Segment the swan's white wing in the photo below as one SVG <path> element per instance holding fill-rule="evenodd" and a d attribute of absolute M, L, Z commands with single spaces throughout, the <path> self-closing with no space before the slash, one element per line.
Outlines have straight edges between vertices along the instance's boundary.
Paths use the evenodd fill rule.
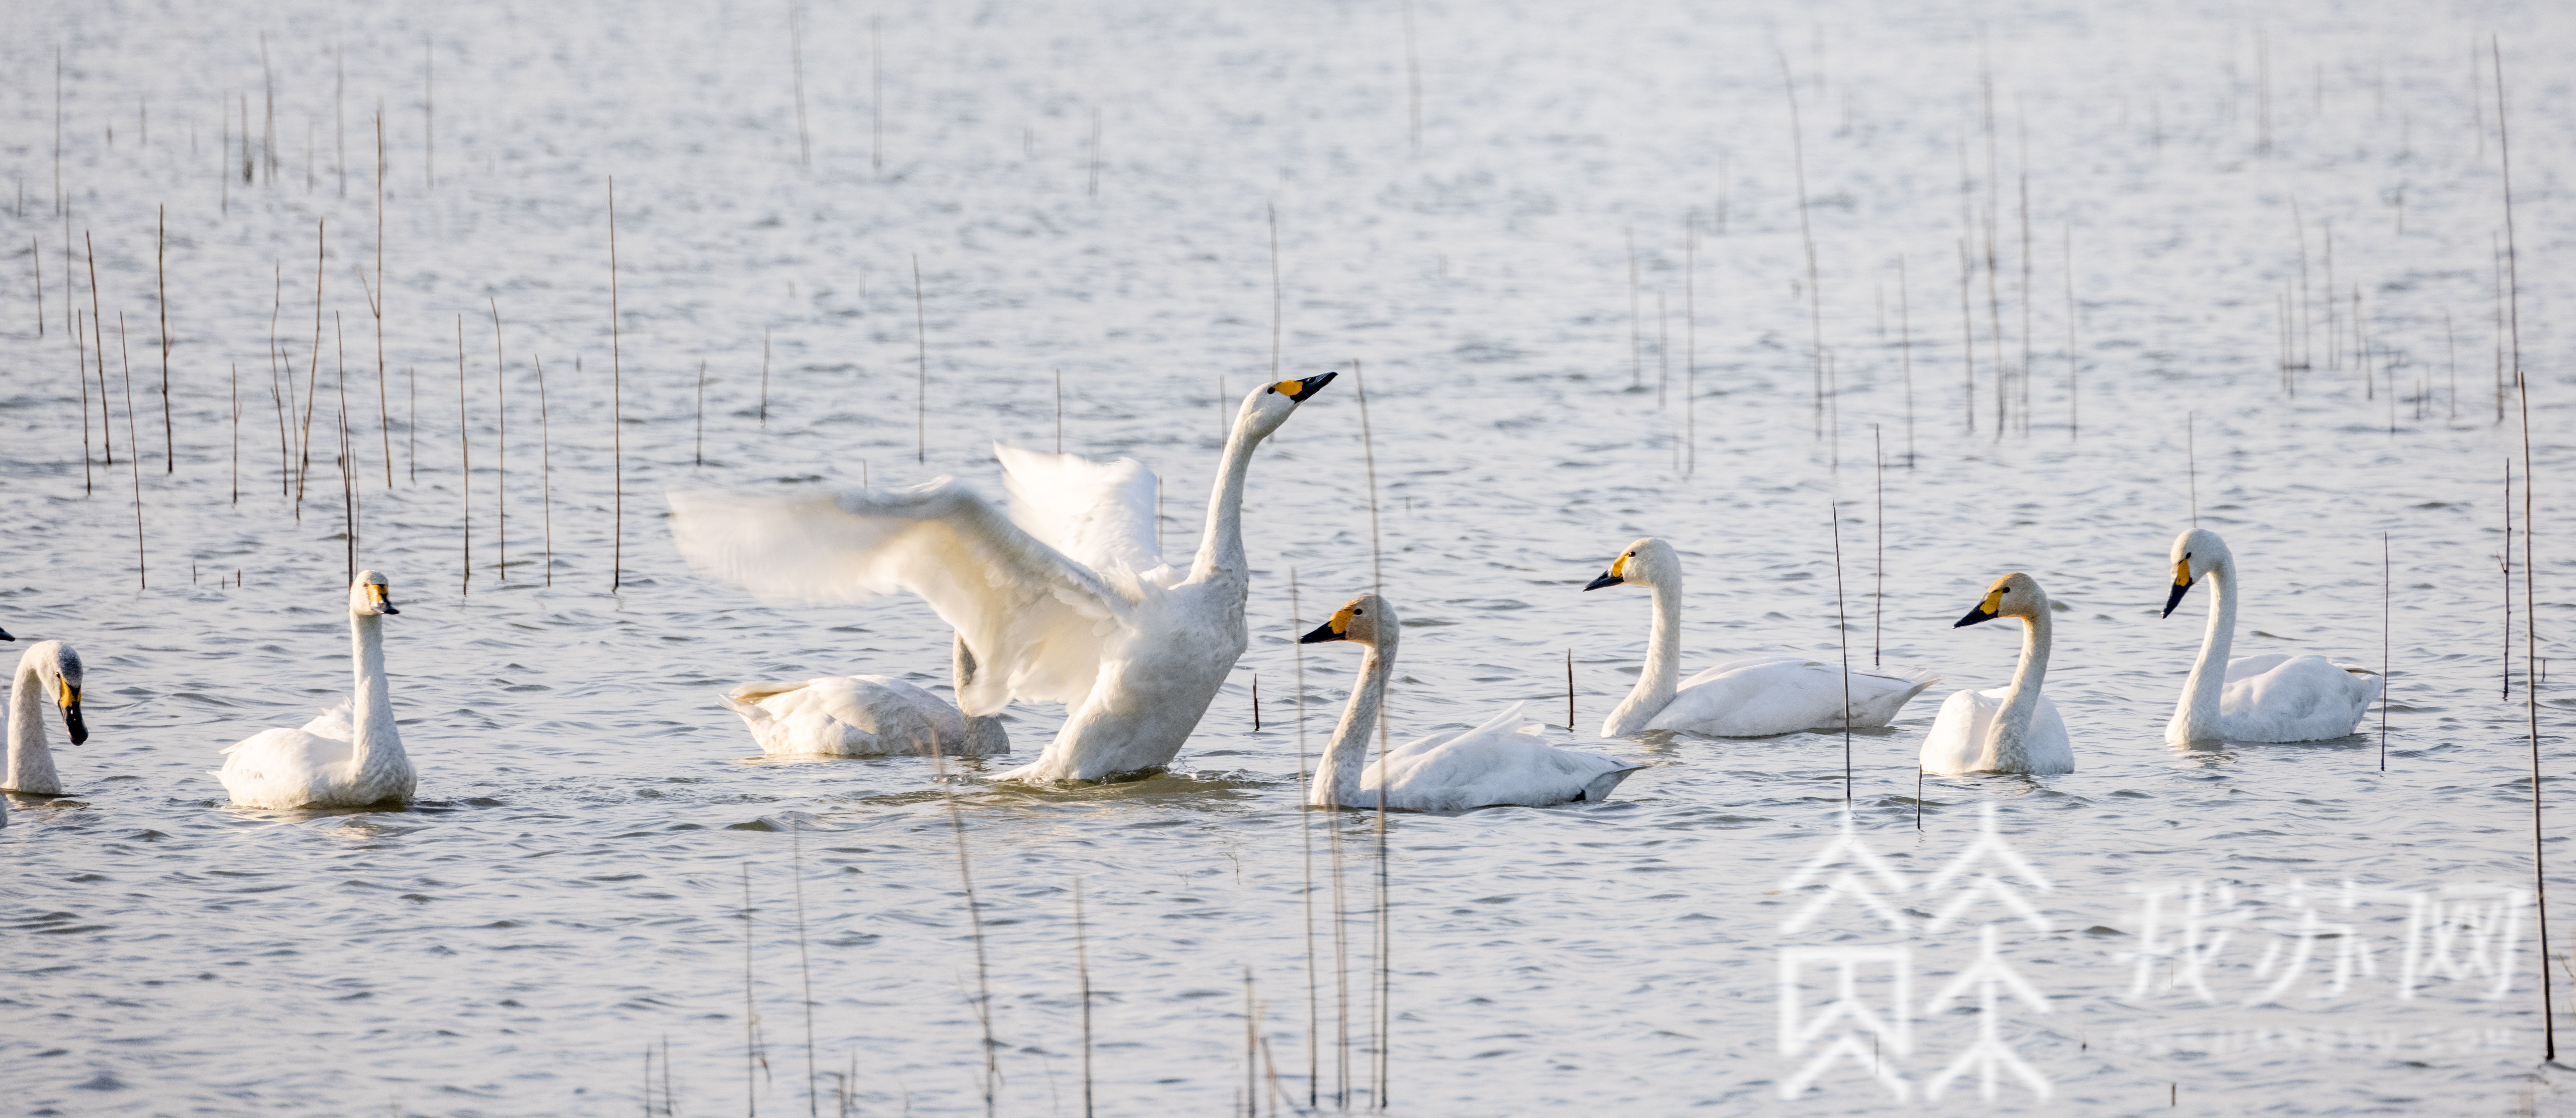
<path fill-rule="evenodd" d="M 1981 691 L 1963 690 L 1954 693 L 1943 703 L 1919 752 L 1919 764 L 1924 772 L 1935 775 L 1960 775 L 1978 771 L 1986 734 L 2001 706 L 2008 689 L 1994 688 Z"/>
<path fill-rule="evenodd" d="M 1390 805 L 1415 810 L 1459 810 L 1498 805 L 1543 806 L 1568 802 L 1583 796 L 1606 775 L 1637 768 L 1599 753 L 1561 748 L 1547 742 L 1523 716 L 1521 704 L 1514 704 L 1486 723 L 1421 749 L 1411 746 L 1392 754 L 1384 764 L 1393 774 L 1387 790 Z M 1364 776 L 1364 789 L 1376 788 L 1381 767 L 1373 765 Z M 1363 792 L 1363 804 L 1375 798 Z"/>
<path fill-rule="evenodd" d="M 2356 672 L 2319 656 L 2270 654 L 2231 661 L 2221 696 L 2221 732 L 2227 739 L 2246 741 L 2279 742 L 2323 740 L 2351 735 L 2379 691 L 2377 674 Z"/>
<path fill-rule="evenodd" d="M 1164 565 L 1154 540 L 1156 476 L 1132 458 L 1102 464 L 1074 455 L 1048 454 L 996 443 L 993 449 L 1005 472 L 1012 519 L 1036 539 L 1105 575 L 1138 574 Z"/>
<path fill-rule="evenodd" d="M 237 806 L 268 809 L 292 809 L 322 801 L 338 776 L 346 770 L 353 748 L 348 740 L 327 737 L 299 729 L 271 728 L 224 749 L 225 764 L 215 774 Z"/>
<path fill-rule="evenodd" d="M 959 695 L 969 714 L 995 713 L 1012 698 L 1073 703 L 1090 693 L 1105 651 L 1133 599 L 1017 525 L 968 487 L 950 478 L 904 489 L 765 500 L 715 492 L 670 493 L 675 543 L 691 564 L 775 601 L 853 602 L 901 589 L 918 594 L 964 638 L 978 665 L 977 676 Z"/>

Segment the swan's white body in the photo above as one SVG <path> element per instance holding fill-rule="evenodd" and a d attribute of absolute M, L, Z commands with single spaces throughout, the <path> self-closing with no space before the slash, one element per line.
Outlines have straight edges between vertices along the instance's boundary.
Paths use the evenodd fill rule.
<path fill-rule="evenodd" d="M 741 716 L 766 756 L 863 756 L 893 754 L 931 755 L 934 748 L 946 757 L 1008 754 L 1008 738 L 993 718 L 962 718 L 957 709 L 925 689 L 885 675 L 823 677 L 796 683 L 755 683 L 741 685 L 719 698 L 725 706 Z"/>
<path fill-rule="evenodd" d="M 1547 744 L 1537 723 L 1522 717 L 1523 704 L 1515 703 L 1484 724 L 1462 733 L 1429 735 L 1394 748 L 1377 762 L 1366 762 L 1394 659 L 1398 629 L 1392 609 L 1374 594 L 1353 600 L 1307 640 L 1351 639 L 1366 646 L 1358 682 L 1314 776 L 1308 799 L 1311 805 L 1374 809 L 1382 787 L 1387 808 L 1414 811 L 1455 811 L 1492 806 L 1538 806 L 1606 800 L 1626 777 L 1642 768 L 1598 753 Z"/>
<path fill-rule="evenodd" d="M 58 705 L 66 721 L 66 729 L 75 745 L 86 739 L 86 730 L 80 718 L 79 693 L 85 672 L 77 650 L 58 641 L 43 641 L 29 647 L 18 663 L 10 689 L 7 716 L 7 768 L 0 790 L 33 795 L 61 795 L 63 791 L 48 743 L 44 707 L 50 702 Z"/>
<path fill-rule="evenodd" d="M 325 711 L 299 729 L 267 729 L 225 749 L 223 767 L 215 773 L 236 806 L 275 810 L 352 808 L 409 801 L 416 787 L 416 775 L 399 738 L 390 701 L 382 644 L 382 615 L 392 612 L 382 574 L 366 570 L 351 587 L 350 612 L 354 690 L 352 700 Z"/>
<path fill-rule="evenodd" d="M 958 633 L 979 670 L 958 682 L 958 706 L 967 716 L 992 715 L 1013 699 L 1063 702 L 1069 717 L 1036 761 L 998 776 L 1017 781 L 1105 780 L 1166 766 L 1176 755 L 1249 641 L 1243 608 L 1249 579 L 1239 525 L 1248 465 L 1258 444 L 1333 375 L 1258 388 L 1245 399 L 1224 449 L 1199 550 L 1186 572 L 1163 561 L 1155 544 L 1155 477 L 1132 459 L 1102 464 L 997 445 L 1012 500 L 1008 517 L 960 481 L 941 479 L 913 488 L 772 501 L 709 493 L 672 493 L 674 539 L 690 563 L 771 598 L 805 601 L 858 601 L 901 588 L 919 594 Z"/>
<path fill-rule="evenodd" d="M 1955 692 L 1944 702 L 1920 750 L 1919 763 L 1925 773 L 1948 776 L 1987 772 L 2059 775 L 2075 772 L 2071 743 L 2061 717 L 2042 691 L 2051 651 L 2053 622 L 2047 598 L 2027 575 L 2012 574 L 1991 587 L 1985 604 L 1959 623 L 1965 625 L 2000 616 L 2019 616 L 2025 625 L 2021 652 L 2011 684 L 2007 688 Z"/>
<path fill-rule="evenodd" d="M 1682 682 L 1678 670 L 1682 577 L 1677 553 L 1661 539 L 1645 538 L 1634 542 L 1592 586 L 1646 585 L 1651 591 L 1653 614 L 1647 657 L 1636 686 L 1606 717 L 1600 736 L 1621 737 L 1658 729 L 1728 737 L 1762 737 L 1815 728 L 1842 728 L 1848 697 L 1851 727 L 1888 726 L 1907 702 L 1937 681 L 1932 673 L 1851 671 L 1847 698 L 1841 669 L 1811 658 L 1794 656 L 1751 657 L 1725 661 Z"/>
<path fill-rule="evenodd" d="M 2177 538 L 2170 553 L 2178 574 L 2167 609 L 2167 615 L 2193 583 L 2206 579 L 2211 585 L 2211 605 L 2204 642 L 2165 734 L 2169 744 L 2186 745 L 2196 741 L 2296 742 L 2337 738 L 2351 735 L 2383 685 L 2377 673 L 2337 665 L 2323 656 L 2273 654 L 2229 660 L 2238 604 L 2233 554 L 2215 532 L 2193 528 Z"/>

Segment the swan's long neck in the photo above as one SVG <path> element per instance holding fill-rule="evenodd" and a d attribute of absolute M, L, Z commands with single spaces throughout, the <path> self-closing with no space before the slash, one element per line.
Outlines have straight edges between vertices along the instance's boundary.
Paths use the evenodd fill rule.
<path fill-rule="evenodd" d="M 1189 580 L 1203 582 L 1224 578 L 1241 581 L 1249 577 L 1241 532 L 1241 515 L 1248 465 L 1261 437 L 1249 432 L 1249 414 L 1240 414 L 1227 440 L 1207 511 L 1202 541 L 1192 564 Z"/>
<path fill-rule="evenodd" d="M 351 614 L 354 680 L 352 754 L 352 777 L 361 782 L 389 781 L 407 766 L 392 711 L 383 653 L 381 615 Z"/>
<path fill-rule="evenodd" d="M 2210 587 L 2211 602 L 2203 645 L 2188 679 L 2167 735 L 2169 741 L 2184 743 L 2221 738 L 2221 697 L 2232 649 L 2232 639 L 2236 621 L 2237 600 L 2234 592 L 2232 556 L 2222 556 L 2201 579 Z"/>
<path fill-rule="evenodd" d="M 1663 581 L 1650 586 L 1653 616 L 1648 649 L 1639 679 L 1628 696 L 1613 710 L 1604 729 L 1604 736 L 1622 736 L 1640 731 L 1675 698 L 1679 676 L 1680 613 L 1682 592 L 1678 575 L 1667 573 Z"/>
<path fill-rule="evenodd" d="M 2044 602 L 2032 616 L 2025 619 L 2024 643 L 2008 694 L 1991 727 L 1985 749 L 1988 761 L 1983 767 L 1996 772 L 2026 772 L 2029 768 L 2028 740 L 2041 696 L 2052 644 L 2053 624 L 2048 605 Z"/>
<path fill-rule="evenodd" d="M 38 654 L 32 649 L 21 658 L 11 685 L 7 735 L 7 780 L 0 787 L 23 792 L 52 794 L 59 791 L 59 781 L 49 749 L 44 723 L 48 703 L 44 677 Z"/>
<path fill-rule="evenodd" d="M 1313 806 L 1370 806 L 1362 801 L 1362 774 L 1367 762 L 1371 737 L 1376 731 L 1392 667 L 1397 639 L 1390 626 L 1383 626 L 1375 644 L 1367 646 L 1355 688 L 1317 770 L 1308 801 Z"/>

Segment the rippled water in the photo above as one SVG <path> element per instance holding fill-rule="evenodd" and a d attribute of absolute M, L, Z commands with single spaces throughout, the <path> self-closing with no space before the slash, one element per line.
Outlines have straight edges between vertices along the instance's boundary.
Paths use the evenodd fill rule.
<path fill-rule="evenodd" d="M 1990 1106 L 1969 1074 L 1936 1110 L 2490 1111 L 2545 1097 L 2531 910 L 2494 907 L 2440 945 L 2422 908 L 2531 884 L 2524 707 L 2499 699 L 2501 483 L 2515 428 L 2496 426 L 2493 233 L 2501 224 L 2493 96 L 2471 100 L 2473 35 L 2502 31 L 2512 95 L 2522 354 L 2535 379 L 2542 609 L 2567 617 L 2566 271 L 2567 15 L 2535 5 L 2452 13 L 2291 5 L 2261 24 L 2185 5 L 2116 15 L 2028 4 L 1963 16 L 1846 4 L 1765 10 L 1414 8 L 1418 153 L 1404 8 L 912 7 L 882 12 L 882 99 L 865 12 L 759 7 L 641 18 L 621 8 L 42 10 L 10 39 L 0 149 L 27 196 L 0 221 L 37 250 L 6 295 L 0 627 L 84 651 L 91 743 L 60 752 L 69 798 L 13 797 L 0 848 L 13 977 L 0 998 L 0 1098 L 23 1113 L 794 1111 L 848 1081 L 859 1113 L 981 1109 L 976 958 L 943 787 L 920 759 L 763 762 L 713 695 L 738 681 L 869 670 L 945 687 L 948 634 L 918 601 L 774 609 L 684 568 L 662 522 L 668 486 L 780 489 L 964 475 L 998 492 L 989 441 L 1055 444 L 1086 455 L 1137 455 L 1164 474 L 1169 550 L 1191 546 L 1230 398 L 1272 375 L 1269 222 L 1278 214 L 1282 375 L 1360 370 L 1307 404 L 1255 462 L 1246 521 L 1256 639 L 1169 775 L 1064 792 L 950 781 L 981 908 L 1001 1113 L 1079 1113 L 1083 1071 L 1072 890 L 1084 891 L 1096 1098 L 1102 1113 L 1217 1112 L 1244 1092 L 1246 973 L 1281 1095 L 1368 1094 L 1375 933 L 1371 820 L 1297 811 L 1299 748 L 1321 748 L 1358 658 L 1309 647 L 1300 738 L 1293 633 L 1382 573 L 1408 624 L 1392 718 L 1399 735 L 1475 724 L 1514 699 L 1557 719 L 1569 649 L 1586 735 L 1633 679 L 1646 634 L 1643 594 L 1578 589 L 1635 535 L 1670 538 L 1688 563 L 1686 661 L 1781 650 L 1938 670 L 1945 680 L 1892 728 L 1852 736 L 1851 827 L 1888 865 L 1904 934 L 1849 900 L 1788 932 L 1845 817 L 1841 736 L 1613 743 L 1653 762 L 1606 805 L 1398 817 L 1390 824 L 1392 1104 L 1422 1114 L 1910 1109 L 1989 1026 L 2050 1093 L 2003 1073 Z M 2167 543 L 2198 506 L 2245 567 L 2240 653 L 2312 651 L 2379 662 L 2383 533 L 2394 575 L 2386 770 L 2377 738 L 2178 751 L 2160 741 L 2206 605 L 2160 620 Z M 391 575 L 388 662 L 422 797 L 411 810 L 310 815 L 232 811 L 209 771 L 222 746 L 346 694 L 342 482 L 333 461 L 345 353 L 362 564 Z M 2077 743 L 2072 777 L 1927 781 L 1918 825 L 1912 755 L 1944 692 L 2005 681 L 2016 634 L 1949 624 L 2004 571 L 2030 571 L 2063 606 L 2049 688 Z M 1798 1104 L 1780 1088 L 1824 1048 L 1783 1039 L 1782 1005 L 1831 999 L 1830 971 L 1783 991 L 1793 948 L 1907 947 L 1911 993 L 1863 961 L 1859 993 L 1904 1006 L 1871 1042 L 1890 1089 L 1851 1052 Z M 64 241 L 95 250 L 116 458 L 83 469 Z M 2231 939 L 2205 938 L 2207 997 L 2160 955 L 2194 882 Z M 302 515 L 280 480 L 287 383 L 319 389 Z M 158 427 L 153 218 L 166 205 L 172 465 Z M 375 378 L 373 117 L 385 108 L 383 383 Z M 2027 863 L 1989 862 L 2030 912 L 1954 874 L 1989 825 Z M 1931 1003 L 1980 960 L 1981 926 L 2021 986 Z M 2284 393 L 2276 312 L 2287 283 L 2315 360 Z M 63 46 L 62 219 L 53 208 L 53 45 Z M 236 150 L 244 113 L 277 160 L 246 185 Z M 1025 759 L 1061 713 L 1023 705 L 1009 727 Z M 610 340 L 608 177 L 616 176 L 619 334 Z M 1996 438 L 1996 362 L 2030 377 Z M 1811 308 L 1798 196 L 1803 169 L 1821 296 Z M 1794 71 L 1804 145 L 1794 163 L 1781 65 Z M 1962 358 L 1962 222 L 1977 260 Z M 1818 416 L 1814 334 L 1831 350 L 1832 399 Z M 813 154 L 799 167 L 796 66 Z"/>

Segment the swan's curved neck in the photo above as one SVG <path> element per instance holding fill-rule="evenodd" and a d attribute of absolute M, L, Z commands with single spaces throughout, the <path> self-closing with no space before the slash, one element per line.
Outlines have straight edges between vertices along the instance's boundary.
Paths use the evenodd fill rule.
<path fill-rule="evenodd" d="M 360 781 L 391 780 L 405 762 L 391 706 L 383 653 L 381 616 L 351 614 L 354 685 L 352 709 L 353 727 L 351 764 L 354 778 Z"/>
<path fill-rule="evenodd" d="M 1678 574 L 1666 573 L 1660 581 L 1650 587 L 1653 613 L 1648 650 L 1637 684 L 1609 717 L 1604 736 L 1622 736 L 1640 731 L 1676 696 L 1679 674 L 1680 615 L 1682 591 Z"/>
<path fill-rule="evenodd" d="M 6 781 L 0 787 L 23 792 L 52 794 L 59 791 L 59 780 L 51 756 L 44 725 L 48 700 L 45 675 L 38 653 L 32 649 L 22 656 L 13 678 L 8 716 Z"/>
<path fill-rule="evenodd" d="M 1249 577 L 1241 532 L 1241 515 L 1248 465 L 1262 436 L 1250 432 L 1249 414 L 1241 414 L 1228 436 L 1207 510 L 1202 540 L 1192 564 L 1189 581 L 1207 582 L 1221 577 L 1241 581 Z"/>
<path fill-rule="evenodd" d="M 2042 686 L 2049 662 L 2054 627 L 2049 608 L 2044 602 L 2034 615 L 2025 619 L 2024 642 L 2010 688 L 1988 734 L 1985 769 L 2000 772 L 2027 772 L 2029 768 L 2028 740 L 2042 693 Z"/>
<path fill-rule="evenodd" d="M 2221 696 L 2230 659 L 2237 611 L 2232 555 L 2221 555 L 2200 580 L 2209 585 L 2210 605 L 2203 645 L 2189 677 L 2168 733 L 2168 739 L 2183 742 L 2221 738 Z"/>
<path fill-rule="evenodd" d="M 1382 632 L 1366 650 L 1354 690 L 1315 774 L 1308 801 L 1312 806 L 1370 806 L 1362 801 L 1362 775 L 1367 762 L 1371 735 L 1376 733 L 1398 640 L 1392 632 Z"/>

